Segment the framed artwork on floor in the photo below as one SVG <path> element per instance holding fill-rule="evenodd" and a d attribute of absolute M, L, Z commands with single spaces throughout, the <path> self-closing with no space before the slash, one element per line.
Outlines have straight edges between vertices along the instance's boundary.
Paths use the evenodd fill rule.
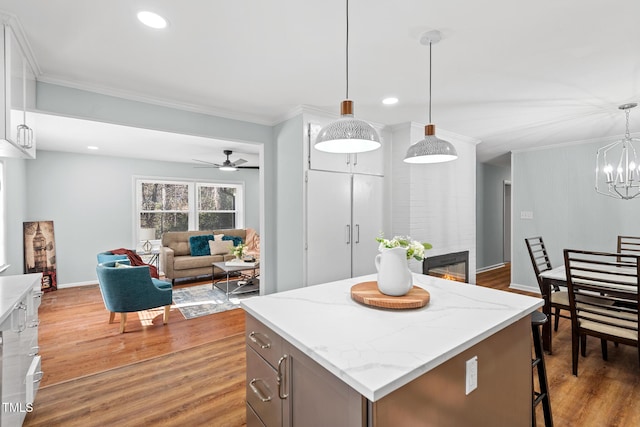
<path fill-rule="evenodd" d="M 33 222 L 23 222 L 24 254 L 24 273 L 42 273 L 42 290 L 46 292 L 57 290 L 56 265 L 56 254 L 53 221 L 33 221 Z"/>

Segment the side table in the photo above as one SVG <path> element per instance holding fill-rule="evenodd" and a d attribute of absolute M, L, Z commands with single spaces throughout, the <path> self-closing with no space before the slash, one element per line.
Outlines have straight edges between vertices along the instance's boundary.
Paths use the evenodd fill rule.
<path fill-rule="evenodd" d="M 254 282 L 258 281 L 256 274 L 256 271 L 259 267 L 259 262 L 253 263 L 245 263 L 248 265 L 229 265 L 225 262 L 214 262 L 212 265 L 212 287 L 217 287 L 226 293 L 227 300 L 230 294 L 234 295 L 246 293 L 255 292 L 259 290 L 259 285 L 256 286 Z M 251 275 L 241 273 L 240 277 L 244 279 L 244 283 L 240 284 L 238 280 L 236 287 L 230 290 L 229 288 L 230 282 L 230 273 L 246 271 L 251 269 L 252 273 Z M 217 283 L 213 283 L 214 271 L 217 268 L 224 271 L 226 275 L 225 288 L 218 285 L 222 282 Z"/>

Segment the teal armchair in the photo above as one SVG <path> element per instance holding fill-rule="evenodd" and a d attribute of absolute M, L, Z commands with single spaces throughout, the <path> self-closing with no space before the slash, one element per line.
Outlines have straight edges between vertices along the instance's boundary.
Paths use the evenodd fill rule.
<path fill-rule="evenodd" d="M 172 288 L 171 283 L 151 278 L 148 266 L 133 266 L 123 265 L 115 261 L 98 264 L 96 269 L 99 285 L 105 306 L 110 312 L 109 324 L 114 322 L 115 313 L 120 313 L 120 333 L 124 333 L 126 322 L 126 313 L 135 312 L 149 309 L 164 306 L 163 324 L 167 324 L 172 298 Z"/>

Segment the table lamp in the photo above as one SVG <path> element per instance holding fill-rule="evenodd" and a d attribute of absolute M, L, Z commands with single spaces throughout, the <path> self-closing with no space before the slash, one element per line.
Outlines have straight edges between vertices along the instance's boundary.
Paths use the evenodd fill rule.
<path fill-rule="evenodd" d="M 140 241 L 144 242 L 142 245 L 142 249 L 146 252 L 150 252 L 152 248 L 152 244 L 150 240 L 156 240 L 156 232 L 155 228 L 142 228 L 140 231 Z"/>

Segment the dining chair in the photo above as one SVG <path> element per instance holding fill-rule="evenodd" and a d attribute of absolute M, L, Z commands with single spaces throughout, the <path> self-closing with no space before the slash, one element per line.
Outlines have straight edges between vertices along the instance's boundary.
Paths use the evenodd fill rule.
<path fill-rule="evenodd" d="M 600 252 L 564 249 L 564 255 L 572 323 L 572 372 L 577 377 L 578 365 L 578 351 L 581 347 L 581 355 L 586 357 L 586 335 L 601 338 L 602 358 L 607 361 L 607 341 L 638 347 L 638 360 L 640 365 L 640 349 L 638 342 L 639 311 L 640 307 L 638 293 L 640 278 L 640 255 L 627 256 L 625 261 L 619 261 L 619 254 Z"/>
<path fill-rule="evenodd" d="M 634 255 L 640 255 L 640 237 L 630 236 L 625 236 L 617 235 L 617 253 L 621 254 Z M 623 261 L 627 257 L 618 257 L 618 261 Z"/>
<path fill-rule="evenodd" d="M 542 237 L 524 238 L 527 247 L 539 287 L 541 294 L 545 297 L 542 288 L 542 279 L 539 273 L 553 269 Z M 551 293 L 550 302 L 552 309 L 555 309 L 554 331 L 558 331 L 559 321 L 559 317 L 570 319 L 570 315 L 566 315 L 562 314 L 561 310 L 569 311 L 569 299 L 567 290 L 562 290 L 559 286 L 554 285 Z"/>

